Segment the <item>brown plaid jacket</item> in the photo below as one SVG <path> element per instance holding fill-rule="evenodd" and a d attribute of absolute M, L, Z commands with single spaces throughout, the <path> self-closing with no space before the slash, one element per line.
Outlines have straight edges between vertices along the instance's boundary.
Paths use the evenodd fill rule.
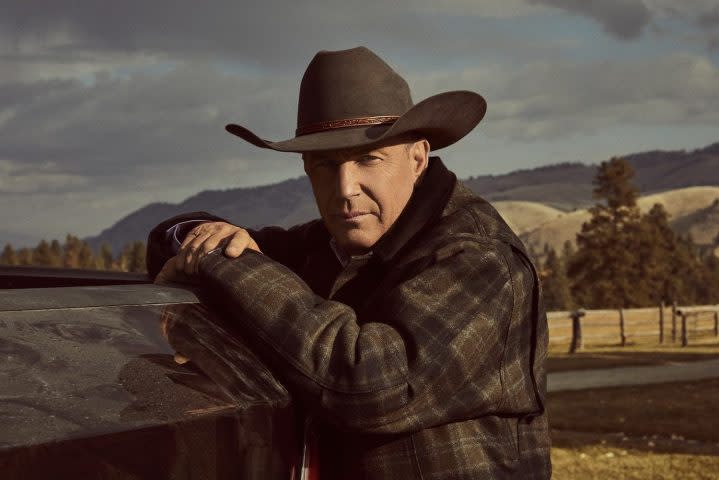
<path fill-rule="evenodd" d="M 265 255 L 249 250 L 233 261 L 213 252 L 200 263 L 203 289 L 222 312 L 235 318 L 238 326 L 296 397 L 319 419 L 321 478 L 434 479 L 485 478 L 545 479 L 551 476 L 548 427 L 543 405 L 546 387 L 547 326 L 535 269 L 519 240 L 491 205 L 471 192 L 434 156 L 423 181 L 391 230 L 374 247 L 372 256 L 352 259 L 344 268 L 329 247 L 330 236 L 319 219 L 287 230 L 273 227 L 251 232 Z M 164 222 L 151 233 L 148 255 L 148 270 L 155 275 L 168 255 L 160 239 L 162 231 L 183 218 L 198 218 L 199 212 Z"/>

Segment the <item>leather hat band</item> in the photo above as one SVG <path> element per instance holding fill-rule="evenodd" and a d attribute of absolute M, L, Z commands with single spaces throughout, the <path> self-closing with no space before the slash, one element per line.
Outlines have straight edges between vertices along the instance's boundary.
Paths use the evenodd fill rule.
<path fill-rule="evenodd" d="M 373 116 L 371 117 L 363 117 L 339 120 L 320 122 L 304 125 L 297 128 L 295 134 L 298 136 L 329 130 L 354 127 L 388 124 L 393 124 L 400 116 Z"/>

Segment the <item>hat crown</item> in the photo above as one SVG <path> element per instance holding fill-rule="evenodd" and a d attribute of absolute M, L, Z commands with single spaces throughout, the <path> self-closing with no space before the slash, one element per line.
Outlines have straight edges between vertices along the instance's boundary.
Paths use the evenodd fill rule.
<path fill-rule="evenodd" d="M 298 128 L 317 123 L 366 117 L 385 116 L 401 116 L 413 106 L 410 92 L 407 82 L 386 63 L 366 47 L 358 47 L 349 50 L 333 51 L 322 51 L 316 54 L 306 69 L 301 84 L 298 105 L 297 124 Z"/>

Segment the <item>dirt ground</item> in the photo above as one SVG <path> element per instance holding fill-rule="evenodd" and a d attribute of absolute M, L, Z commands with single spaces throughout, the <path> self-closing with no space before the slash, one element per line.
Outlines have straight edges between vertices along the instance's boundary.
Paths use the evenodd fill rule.
<path fill-rule="evenodd" d="M 719 379 L 701 381 L 553 393 L 549 395 L 548 409 L 553 441 L 552 457 L 555 479 L 719 479 L 719 417 L 715 409 L 719 403 Z"/>

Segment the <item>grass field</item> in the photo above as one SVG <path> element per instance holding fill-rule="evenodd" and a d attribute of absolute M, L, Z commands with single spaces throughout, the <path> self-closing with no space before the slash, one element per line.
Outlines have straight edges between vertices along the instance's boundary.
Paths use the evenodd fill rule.
<path fill-rule="evenodd" d="M 719 379 L 701 381 L 551 393 L 547 402 L 553 442 L 552 457 L 555 479 L 719 479 Z M 564 349 L 554 349 L 550 354 L 549 370 L 554 371 L 691 361 L 719 357 L 719 341 L 708 339 L 701 344 L 684 347 L 641 344 L 624 346 L 598 346 L 573 355 L 566 354 Z"/>
<path fill-rule="evenodd" d="M 624 321 L 624 338 L 627 343 L 640 344 L 659 344 L 661 324 L 665 344 L 679 343 L 681 338 L 681 318 L 677 315 L 672 323 L 672 308 L 664 308 L 662 312 L 663 320 L 660 324 L 660 312 L 658 308 L 649 308 L 627 309 L 623 311 Z M 583 344 L 588 347 L 596 345 L 619 344 L 622 338 L 622 334 L 619 310 L 587 310 L 585 316 L 581 318 Z M 714 312 L 705 312 L 687 317 L 686 327 L 689 344 L 700 343 L 709 338 L 716 338 Z M 572 334 L 572 323 L 568 312 L 548 312 L 548 318 L 550 345 L 569 345 Z"/>

